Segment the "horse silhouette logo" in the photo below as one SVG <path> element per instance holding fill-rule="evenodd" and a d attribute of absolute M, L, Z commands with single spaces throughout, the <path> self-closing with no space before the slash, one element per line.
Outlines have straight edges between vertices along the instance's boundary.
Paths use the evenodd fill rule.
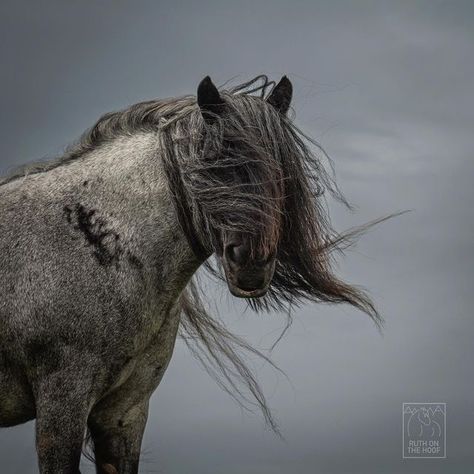
<path fill-rule="evenodd" d="M 446 458 L 446 403 L 403 403 L 403 458 Z"/>

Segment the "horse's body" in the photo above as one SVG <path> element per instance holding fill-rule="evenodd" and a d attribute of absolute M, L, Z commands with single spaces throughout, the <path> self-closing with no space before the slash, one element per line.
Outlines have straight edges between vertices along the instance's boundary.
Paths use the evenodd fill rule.
<path fill-rule="evenodd" d="M 0 363 L 0 425 L 5 426 L 21 423 L 37 416 L 38 422 L 39 450 L 39 457 L 57 456 L 59 445 L 74 444 L 74 456 L 80 454 L 82 438 L 54 440 L 54 432 L 61 426 L 61 433 L 83 433 L 88 416 L 92 436 L 107 432 L 104 449 L 116 449 L 123 461 L 132 456 L 135 463 L 138 459 L 139 443 L 146 419 L 148 399 L 158 384 L 170 359 L 178 327 L 179 313 L 176 307 L 179 295 L 200 263 L 190 250 L 175 217 L 160 160 L 156 158 L 156 137 L 149 133 L 116 140 L 76 161 L 49 171 L 13 181 L 0 187 L 0 252 L 2 259 L 0 278 Z M 121 452 L 122 435 L 133 441 L 132 452 Z M 59 462 L 48 467 L 49 472 L 61 472 Z M 47 424 L 40 425 L 46 414 Z"/>
<path fill-rule="evenodd" d="M 266 100 L 262 100 L 268 82 L 255 90 L 262 90 L 261 97 L 226 92 L 223 99 L 208 78 L 201 83 L 197 100 L 191 97 L 138 104 L 123 112 L 103 117 L 64 158 L 0 179 L 0 426 L 11 426 L 36 418 L 37 449 L 41 473 L 77 473 L 85 430 L 89 430 L 94 447 L 98 473 L 136 473 L 149 400 L 169 362 L 180 323 L 188 335 L 187 344 L 198 340 L 197 357 L 212 364 L 211 373 L 221 374 L 233 389 L 236 373 L 260 405 L 268 422 L 273 423 L 257 383 L 236 353 L 238 348 L 254 351 L 207 315 L 192 289 L 185 289 L 194 272 L 214 252 L 221 260 L 232 294 L 245 297 L 264 296 L 268 289 L 269 299 L 253 299 L 254 308 L 272 307 L 304 297 L 318 301 L 350 303 L 376 316 L 368 298 L 331 275 L 327 253 L 345 239 L 331 233 L 319 204 L 314 204 L 309 170 L 312 165 L 324 182 L 323 170 L 304 145 L 297 131 L 285 117 L 291 98 L 291 84 L 285 77 Z"/>

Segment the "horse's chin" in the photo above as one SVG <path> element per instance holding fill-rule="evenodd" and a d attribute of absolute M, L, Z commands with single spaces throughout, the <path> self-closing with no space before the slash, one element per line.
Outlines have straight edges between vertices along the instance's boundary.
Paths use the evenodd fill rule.
<path fill-rule="evenodd" d="M 268 285 L 262 288 L 250 289 L 243 289 L 229 282 L 228 284 L 229 290 L 233 296 L 241 298 L 257 298 L 262 297 L 266 294 L 268 290 Z"/>

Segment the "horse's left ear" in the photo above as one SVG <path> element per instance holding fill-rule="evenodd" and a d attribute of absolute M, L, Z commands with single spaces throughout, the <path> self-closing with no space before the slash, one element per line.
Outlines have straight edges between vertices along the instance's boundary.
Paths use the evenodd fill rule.
<path fill-rule="evenodd" d="M 216 115 L 220 115 L 223 111 L 224 101 L 221 97 L 216 87 L 209 76 L 206 76 L 199 84 L 197 92 L 197 101 L 206 122 L 211 123 L 215 120 Z"/>
<path fill-rule="evenodd" d="M 288 76 L 283 76 L 279 83 L 275 86 L 266 101 L 276 108 L 281 114 L 286 114 L 290 106 L 291 101 L 292 97 L 293 87 L 291 81 L 286 77 Z"/>

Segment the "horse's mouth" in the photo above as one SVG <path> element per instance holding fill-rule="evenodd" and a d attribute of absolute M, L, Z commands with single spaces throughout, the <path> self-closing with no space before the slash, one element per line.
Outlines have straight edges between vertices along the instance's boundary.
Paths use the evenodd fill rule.
<path fill-rule="evenodd" d="M 240 298 L 258 298 L 264 296 L 268 291 L 274 272 L 275 260 L 261 267 L 232 268 L 226 258 L 222 260 L 225 276 L 229 290 L 233 296 Z"/>
<path fill-rule="evenodd" d="M 241 298 L 256 298 L 264 296 L 268 290 L 268 285 L 261 288 L 250 289 L 246 288 L 241 288 L 229 282 L 228 284 L 230 292 L 234 296 Z"/>

